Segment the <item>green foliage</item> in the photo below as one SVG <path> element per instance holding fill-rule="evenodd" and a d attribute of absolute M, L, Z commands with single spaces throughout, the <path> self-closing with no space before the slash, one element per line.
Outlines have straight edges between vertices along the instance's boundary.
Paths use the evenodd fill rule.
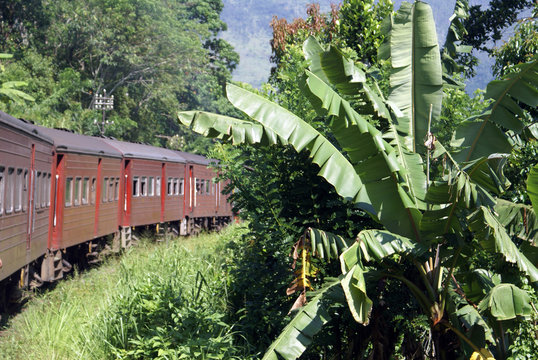
<path fill-rule="evenodd" d="M 206 234 L 190 238 L 165 238 L 157 244 L 145 237 L 120 257 L 112 257 L 99 267 L 83 273 L 76 273 L 70 278 L 31 298 L 25 306 L 25 310 L 12 318 L 8 328 L 2 329 L 3 335 L 0 351 L 4 359 L 115 359 L 119 357 L 126 359 L 160 358 L 165 359 L 247 359 L 247 349 L 239 346 L 239 336 L 226 315 L 227 300 L 226 285 L 229 279 L 224 263 L 229 260 L 226 246 L 240 237 L 247 230 L 242 226 L 230 226 L 218 234 Z"/>
<path fill-rule="evenodd" d="M 490 44 L 501 39 L 502 35 L 517 19 L 518 14 L 524 9 L 530 8 L 533 4 L 533 0 L 506 0 L 502 1 L 496 0 L 491 0 L 484 10 L 481 5 L 474 5 L 469 7 L 469 16 L 464 20 L 463 25 L 466 30 L 466 34 L 462 38 L 462 44 L 470 46 L 474 49 L 485 51 L 490 54 L 495 51 Z M 459 56 L 457 62 L 466 66 L 465 74 L 468 77 L 476 75 L 475 68 L 478 62 L 477 58 L 472 53 L 466 53 Z"/>
<path fill-rule="evenodd" d="M 139 263 L 122 262 L 117 286 L 123 289 L 112 300 L 112 305 L 102 314 L 94 329 L 94 335 L 105 342 L 107 355 L 111 358 L 140 359 L 146 358 L 165 359 L 169 358 L 208 359 L 235 359 L 242 354 L 234 344 L 236 334 L 226 319 L 225 311 L 228 299 L 221 291 L 228 279 L 222 265 L 225 259 L 222 255 L 223 247 L 213 243 L 208 249 L 207 244 L 202 245 L 200 236 L 194 250 L 185 247 L 180 241 L 176 241 L 152 253 L 145 261 L 146 265 L 143 271 L 139 271 Z M 228 241 L 242 232 L 232 228 L 233 234 L 228 230 Z M 204 251 L 195 248 L 204 246 Z"/>
<path fill-rule="evenodd" d="M 27 86 L 27 83 L 24 81 L 2 81 L 0 87 L 0 102 L 6 103 L 13 102 L 20 104 L 25 102 L 23 101 L 33 101 L 36 99 L 16 88 Z M 0 59 L 11 59 L 13 54 L 6 54 L 0 53 Z M 0 63 L 0 80 L 2 80 L 5 70 L 4 65 Z"/>
<path fill-rule="evenodd" d="M 99 135 L 102 113 L 91 108 L 95 97 L 106 89 L 108 96 L 115 95 L 115 109 L 106 113 L 110 125 L 105 126 L 105 134 L 128 140 L 164 145 L 164 140 L 179 132 L 183 140 L 175 143 L 182 145 L 182 149 L 206 152 L 211 143 L 205 139 L 197 141 L 196 148 L 190 148 L 196 137 L 181 131 L 169 115 L 173 110 L 203 107 L 210 111 L 225 113 L 233 108 L 222 100 L 223 84 L 232 77 L 230 73 L 238 63 L 238 57 L 229 44 L 216 36 L 227 27 L 218 17 L 223 7 L 222 0 L 204 0 L 173 2 L 158 0 L 127 0 L 57 1 L 51 2 L 36 0 L 31 3 L 18 1 L 0 4 L 0 32 L 6 41 L 5 49 L 13 52 L 15 61 L 7 63 L 4 78 L 8 80 L 25 79 L 28 83 L 27 91 L 36 101 L 30 106 L 15 104 L 2 105 L 2 110 L 46 126 L 61 127 L 90 135 Z"/>
<path fill-rule="evenodd" d="M 341 47 L 346 46 L 355 51 L 359 60 L 364 63 L 369 64 L 377 64 L 377 50 L 383 41 L 384 37 L 384 33 L 381 29 L 381 22 L 393 11 L 393 5 L 391 1 L 385 0 L 377 2 L 370 0 L 346 0 L 342 2 L 339 14 L 339 19 L 338 36 L 341 42 Z"/>
<path fill-rule="evenodd" d="M 513 325 L 500 322 L 530 315 L 531 297 L 515 284 L 526 277 L 533 283 L 538 282 L 538 269 L 520 250 L 494 210 L 496 199 L 508 186 L 502 170 L 507 154 L 512 147 L 505 129 L 520 134 L 523 129 L 524 106 L 536 108 L 536 62 L 519 65 L 517 71 L 489 84 L 486 96 L 493 101 L 482 113 L 457 125 L 453 145 L 459 147 L 455 157 L 428 133 L 430 118 L 437 122 L 441 104 L 441 66 L 438 46 L 429 36 L 434 28 L 430 9 L 425 3 L 417 2 L 412 5 L 406 3 L 387 24 L 390 35 L 379 53 L 392 64 L 389 99 L 385 100 L 378 87 L 370 86 L 374 77 L 333 48 L 326 50 L 310 38 L 304 45 L 308 58 L 312 59 L 310 71 L 306 71 L 302 90 L 318 114 L 327 117 L 328 132 L 332 141 L 294 114 L 254 93 L 229 84 L 228 99 L 248 116 L 245 120 L 228 119 L 201 112 L 179 113 L 179 120 L 198 132 L 238 144 L 289 144 L 299 151 L 307 150 L 313 162 L 321 167 L 319 174 L 332 184 L 339 195 L 352 201 L 383 226 L 384 230 L 361 230 L 354 245 L 342 249 L 340 283 L 350 311 L 356 321 L 366 325 L 373 318 L 374 302 L 369 296 L 368 282 L 391 277 L 405 285 L 430 322 L 430 332 L 435 344 L 427 353 L 451 357 L 481 352 L 488 345 L 502 358 L 507 357 L 506 339 L 489 336 L 476 337 L 474 330 L 490 333 Z M 505 281 L 514 275 L 516 280 L 494 286 L 481 281 L 482 292 L 475 292 L 476 301 L 483 301 L 478 313 L 459 285 L 469 286 L 466 258 L 476 254 L 497 254 L 496 259 L 515 264 L 520 273 L 511 267 L 501 269 L 492 261 L 485 261 L 488 269 L 500 270 Z M 293 360 L 302 352 L 301 338 L 286 329 L 288 348 L 277 352 Z M 353 106 L 389 122 L 382 130 L 376 129 Z M 435 181 L 430 180 L 430 160 L 444 156 L 444 161 L 435 174 Z M 311 339 L 313 335 L 309 323 L 294 323 L 293 328 Z M 465 344 L 459 347 L 446 346 L 456 337 Z M 346 100 L 354 91 L 361 101 L 354 104 Z M 406 266 L 415 267 L 415 274 L 406 273 Z M 517 204 L 506 204 L 518 213 Z M 417 52 L 430 54 L 418 59 Z M 424 116 L 426 108 L 430 109 L 430 116 Z M 469 130 L 473 126 L 480 128 L 478 132 Z M 491 133 L 500 134 L 492 141 Z M 416 82 L 411 87 L 406 79 Z"/>
<path fill-rule="evenodd" d="M 535 3 L 532 16 L 522 20 L 516 25 L 513 36 L 500 47 L 494 49 L 492 54 L 495 58 L 495 63 L 493 67 L 493 73 L 498 76 L 503 75 L 511 70 L 513 66 L 521 63 L 530 61 L 538 51 L 538 4 Z"/>

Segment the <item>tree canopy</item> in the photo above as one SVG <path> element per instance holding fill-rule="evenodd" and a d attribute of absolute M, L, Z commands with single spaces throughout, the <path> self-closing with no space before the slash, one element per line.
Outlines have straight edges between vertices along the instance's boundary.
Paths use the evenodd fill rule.
<path fill-rule="evenodd" d="M 223 86 L 240 59 L 230 45 L 216 36 L 227 27 L 219 16 L 223 7 L 222 0 L 197 0 L 193 1 L 131 0 L 112 1 L 106 0 L 76 1 L 61 0 L 52 2 L 39 0 L 30 1 L 18 0 L 1 3 L 0 8 L 0 34 L 3 50 L 14 54 L 13 63 L 7 62 L 2 78 L 8 80 L 19 79 L 28 81 L 26 91 L 36 99 L 35 103 L 22 106 L 12 103 L 3 108 L 10 113 L 47 126 L 62 127 L 88 134 L 98 134 L 100 129 L 93 123 L 101 114 L 91 108 L 96 96 L 106 90 L 108 96 L 115 95 L 115 108 L 106 115 L 111 124 L 106 126 L 105 134 L 129 140 L 157 143 L 161 140 L 155 136 L 168 137 L 179 132 L 181 137 L 189 136 L 189 141 L 178 139 L 182 144 L 192 143 L 193 137 L 180 131 L 170 115 L 177 108 L 185 109 L 202 107 L 212 111 L 225 113 L 231 108 L 221 101 Z"/>

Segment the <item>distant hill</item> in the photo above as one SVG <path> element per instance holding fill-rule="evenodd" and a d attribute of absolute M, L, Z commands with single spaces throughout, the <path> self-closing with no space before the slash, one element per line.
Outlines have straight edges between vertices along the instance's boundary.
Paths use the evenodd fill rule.
<path fill-rule="evenodd" d="M 224 9 L 220 17 L 228 24 L 228 31 L 224 32 L 222 37 L 234 46 L 236 51 L 240 54 L 240 63 L 233 75 L 234 80 L 245 82 L 257 87 L 267 80 L 272 66 L 269 61 L 271 54 L 270 44 L 271 34 L 270 21 L 274 15 L 285 18 L 290 21 L 298 17 L 306 17 L 306 5 L 313 2 L 319 3 L 322 11 L 329 11 L 331 2 L 338 3 L 334 0 L 293 0 L 224 0 Z M 439 41 L 443 45 L 449 23 L 449 18 L 452 14 L 455 0 L 447 0 L 443 1 L 430 1 L 434 13 Z M 467 91 L 471 92 L 478 88 L 483 88 L 491 79 L 491 67 L 493 62 L 485 53 L 479 54 L 480 64 L 477 70 L 478 76 L 469 81 Z M 487 5 L 489 0 L 469 0 L 470 5 L 480 4 Z M 395 9 L 399 8 L 403 0 L 394 0 Z"/>

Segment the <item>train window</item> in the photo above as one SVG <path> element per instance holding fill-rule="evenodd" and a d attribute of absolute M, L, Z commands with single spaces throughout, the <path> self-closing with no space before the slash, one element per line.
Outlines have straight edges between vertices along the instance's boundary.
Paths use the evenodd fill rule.
<path fill-rule="evenodd" d="M 179 181 L 179 195 L 184 195 L 184 178 L 180 178 Z"/>
<path fill-rule="evenodd" d="M 148 196 L 154 196 L 155 194 L 155 186 L 154 177 L 149 177 L 148 190 Z"/>
<path fill-rule="evenodd" d="M 46 181 L 44 181 L 45 185 L 45 199 L 44 204 L 48 207 L 50 207 L 51 201 L 51 174 L 46 174 Z"/>
<path fill-rule="evenodd" d="M 209 195 L 211 194 L 211 185 L 210 180 L 206 180 L 206 194 Z"/>
<path fill-rule="evenodd" d="M 89 178 L 87 177 L 86 176 L 83 180 L 82 185 L 81 200 L 81 204 L 85 205 L 88 204 L 89 190 Z"/>
<path fill-rule="evenodd" d="M 4 214 L 3 213 L 4 205 L 4 175 L 5 167 L 0 167 L 0 215 Z"/>
<path fill-rule="evenodd" d="M 160 177 L 156 177 L 156 183 L 155 188 L 156 192 L 156 196 L 161 196 L 161 179 Z"/>
<path fill-rule="evenodd" d="M 23 194 L 23 181 L 22 183 L 23 176 L 22 169 L 17 169 L 16 174 L 16 178 L 14 186 L 15 190 L 15 212 L 18 212 L 22 210 Z"/>
<path fill-rule="evenodd" d="M 102 203 L 107 202 L 108 196 L 108 189 L 109 179 L 106 177 L 105 177 L 103 182 L 102 191 Z"/>
<path fill-rule="evenodd" d="M 175 195 L 179 195 L 179 180 L 178 178 L 174 178 L 173 189 L 173 194 Z"/>
<path fill-rule="evenodd" d="M 133 197 L 138 197 L 139 195 L 140 190 L 139 187 L 139 178 L 137 177 L 133 177 Z"/>
<path fill-rule="evenodd" d="M 74 187 L 74 196 L 73 201 L 75 206 L 76 206 L 80 205 L 81 201 L 80 202 L 81 194 L 81 180 L 83 180 L 79 177 L 77 177 L 75 178 Z"/>
<path fill-rule="evenodd" d="M 95 204 L 96 200 L 96 179 L 94 176 L 91 180 L 90 193 L 90 202 L 92 205 Z"/>
<path fill-rule="evenodd" d="M 114 201 L 115 191 L 115 185 L 116 181 L 115 178 L 109 178 L 108 193 L 108 201 L 110 202 Z"/>
<path fill-rule="evenodd" d="M 5 194 L 6 194 L 5 199 L 5 214 L 9 214 L 13 212 L 14 190 L 14 168 L 8 168 L 7 176 L 6 181 L 7 179 Z"/>
<path fill-rule="evenodd" d="M 147 196 L 148 192 L 147 185 L 147 177 L 141 177 L 140 186 L 140 196 Z"/>
<path fill-rule="evenodd" d="M 115 181 L 114 198 L 115 201 L 119 200 L 119 178 L 116 178 Z"/>
<path fill-rule="evenodd" d="M 28 185 L 29 179 L 28 174 L 28 169 L 24 169 L 23 176 L 23 191 L 22 208 L 23 212 L 26 212 L 27 211 L 28 199 Z"/>
<path fill-rule="evenodd" d="M 72 205 L 73 184 L 73 178 L 69 177 L 67 177 L 65 183 L 65 206 L 68 207 Z"/>
<path fill-rule="evenodd" d="M 167 181 L 167 193 L 168 195 L 172 195 L 173 193 L 173 179 L 169 177 Z"/>
<path fill-rule="evenodd" d="M 41 204 L 41 195 L 42 197 L 41 190 L 42 192 L 41 181 L 42 181 L 41 172 L 37 172 L 36 174 L 35 183 L 35 187 L 36 191 L 34 195 L 34 199 L 35 208 L 38 209 L 40 208 Z"/>

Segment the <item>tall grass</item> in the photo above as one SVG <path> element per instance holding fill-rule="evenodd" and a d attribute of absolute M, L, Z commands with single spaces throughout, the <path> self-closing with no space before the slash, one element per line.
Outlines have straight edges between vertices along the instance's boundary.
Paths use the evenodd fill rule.
<path fill-rule="evenodd" d="M 2 359 L 101 359 L 112 358 L 139 359 L 151 358 L 172 359 L 240 359 L 244 353 L 236 344 L 237 335 L 225 317 L 227 301 L 226 285 L 227 275 L 222 265 L 225 261 L 224 244 L 246 230 L 240 227 L 229 227 L 222 235 L 210 234 L 193 238 L 172 240 L 156 245 L 149 241 L 143 241 L 120 259 L 112 260 L 97 269 L 81 274 L 77 274 L 70 280 L 62 282 L 53 290 L 35 298 L 12 322 L 10 328 L 0 335 L 0 353 Z"/>

